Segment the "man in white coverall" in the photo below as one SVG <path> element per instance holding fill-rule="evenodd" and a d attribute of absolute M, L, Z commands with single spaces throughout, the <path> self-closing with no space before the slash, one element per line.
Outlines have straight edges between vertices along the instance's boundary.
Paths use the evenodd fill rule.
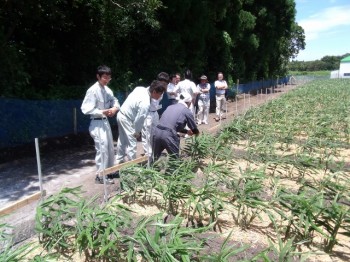
<path fill-rule="evenodd" d="M 113 92 L 107 85 L 111 78 L 111 69 L 108 67 L 103 65 L 98 67 L 96 76 L 98 81 L 87 90 L 85 97 L 81 106 L 81 109 L 84 114 L 90 115 L 91 120 L 89 128 L 89 132 L 95 143 L 96 154 L 95 159 L 97 170 L 95 182 L 103 183 L 102 179 L 99 175 L 103 170 L 114 165 L 114 151 L 113 138 L 110 125 L 107 117 L 111 117 L 114 116 L 120 107 L 118 100 L 114 96 Z M 107 176 L 107 182 L 113 183 L 111 176 Z"/>
<path fill-rule="evenodd" d="M 161 102 L 163 98 L 164 93 L 158 100 L 152 98 L 148 114 L 147 115 L 141 132 L 142 136 L 142 142 L 144 153 L 145 155 L 150 157 L 152 154 L 152 144 L 151 139 L 152 141 L 151 132 L 152 128 L 158 124 L 159 120 L 159 115 L 157 111 L 162 108 Z M 157 80 L 165 82 L 168 86 L 169 80 L 169 76 L 168 74 L 164 72 L 160 72 L 157 76 Z"/>
<path fill-rule="evenodd" d="M 136 159 L 136 146 L 137 140 L 141 135 L 142 128 L 150 107 L 152 99 L 159 100 L 166 90 L 167 84 L 163 81 L 154 80 L 151 84 L 149 88 L 142 87 L 140 86 L 135 88 L 129 95 L 121 107 L 119 112 L 117 115 L 118 130 L 119 134 L 117 146 L 116 164 L 124 163 L 126 155 L 129 161 L 130 160 Z"/>

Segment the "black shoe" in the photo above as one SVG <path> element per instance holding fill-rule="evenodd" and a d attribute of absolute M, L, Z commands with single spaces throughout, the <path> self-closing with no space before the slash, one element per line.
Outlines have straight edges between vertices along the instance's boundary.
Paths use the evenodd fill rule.
<path fill-rule="evenodd" d="M 114 182 L 113 177 L 110 177 L 110 175 L 107 175 L 106 180 L 106 184 L 114 184 Z M 95 181 L 95 183 L 100 184 L 104 184 L 103 178 L 102 178 L 98 176 L 96 176 Z"/>
<path fill-rule="evenodd" d="M 113 178 L 111 178 L 107 176 L 106 180 L 106 184 L 114 184 L 114 182 Z"/>
<path fill-rule="evenodd" d="M 98 184 L 103 184 L 103 179 L 98 176 L 96 176 L 95 179 L 95 183 Z"/>
<path fill-rule="evenodd" d="M 117 172 L 112 173 L 107 176 L 107 178 L 113 178 L 111 179 L 116 178 L 120 178 L 120 176 L 119 171 L 115 171 Z"/>

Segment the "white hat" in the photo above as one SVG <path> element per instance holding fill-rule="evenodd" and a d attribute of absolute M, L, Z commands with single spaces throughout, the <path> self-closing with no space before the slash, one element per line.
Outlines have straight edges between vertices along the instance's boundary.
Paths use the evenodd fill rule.
<path fill-rule="evenodd" d="M 186 93 L 181 93 L 180 95 L 180 99 L 184 102 L 189 103 L 187 102 L 192 102 L 192 98 L 190 94 Z"/>

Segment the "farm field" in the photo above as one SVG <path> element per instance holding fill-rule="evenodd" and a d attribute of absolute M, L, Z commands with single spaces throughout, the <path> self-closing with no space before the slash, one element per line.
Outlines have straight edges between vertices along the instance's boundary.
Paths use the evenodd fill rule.
<path fill-rule="evenodd" d="M 221 128 L 217 135 L 206 133 L 187 141 L 182 152 L 182 161 L 162 158 L 150 169 L 138 165 L 127 167 L 120 172 L 124 191 L 110 200 L 108 204 L 101 207 L 95 199 L 88 200 L 84 198 L 79 187 L 66 189 L 44 201 L 37 210 L 37 226 L 40 246 L 26 257 L 36 261 L 66 261 L 70 259 L 80 261 L 262 261 L 350 261 L 350 192 L 349 188 L 350 162 L 350 80 L 324 80 L 311 82 L 261 106 L 249 110 Z M 17 252 L 21 252 L 28 246 L 22 246 Z"/>

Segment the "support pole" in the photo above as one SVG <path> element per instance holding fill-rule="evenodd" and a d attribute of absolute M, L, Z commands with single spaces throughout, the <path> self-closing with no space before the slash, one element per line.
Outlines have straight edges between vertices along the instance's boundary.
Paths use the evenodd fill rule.
<path fill-rule="evenodd" d="M 148 133 L 147 131 L 147 139 L 146 137 L 147 141 L 148 151 L 147 150 L 148 157 L 147 168 L 150 168 L 151 164 L 151 158 L 153 154 L 153 147 L 152 150 L 152 154 L 150 153 L 151 151 L 151 134 L 153 127 L 152 129 L 153 119 L 153 115 L 152 117 L 152 122 L 150 128 Z"/>
<path fill-rule="evenodd" d="M 244 106 L 243 111 L 245 111 L 246 107 L 246 94 L 244 92 Z"/>
<path fill-rule="evenodd" d="M 35 138 L 35 145 L 36 151 L 37 165 L 39 181 L 39 184 L 41 196 L 44 196 L 43 184 L 42 180 L 42 176 L 41 163 L 40 156 L 39 143 L 38 138 Z"/>
<path fill-rule="evenodd" d="M 248 99 L 249 109 L 251 108 L 251 91 L 249 91 L 249 95 Z"/>
<path fill-rule="evenodd" d="M 236 115 L 238 115 L 238 104 L 237 106 L 238 102 L 238 98 L 236 97 L 238 97 L 238 93 L 239 79 L 237 79 L 236 93 L 235 97 L 235 101 L 236 103 L 235 102 Z"/>

